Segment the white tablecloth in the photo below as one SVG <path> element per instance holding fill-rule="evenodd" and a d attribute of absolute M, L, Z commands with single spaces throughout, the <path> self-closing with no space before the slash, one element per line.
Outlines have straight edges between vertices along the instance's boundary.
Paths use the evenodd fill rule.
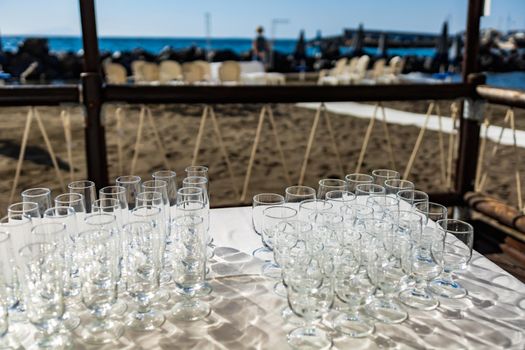
<path fill-rule="evenodd" d="M 213 311 L 207 320 L 187 323 L 175 321 L 169 317 L 169 309 L 173 304 L 173 300 L 165 307 L 167 320 L 158 331 L 140 333 L 127 330 L 123 337 L 103 349 L 288 349 L 286 334 L 295 327 L 285 324 L 280 315 L 281 310 L 286 304 L 286 300 L 273 293 L 272 289 L 275 282 L 260 276 L 262 262 L 251 256 L 252 251 L 261 246 L 260 236 L 254 233 L 251 223 L 251 207 L 211 209 L 211 231 L 216 247 L 216 257 L 210 265 L 211 271 L 210 277 L 214 290 L 209 300 Z M 459 276 L 459 282 L 470 291 L 466 298 L 455 300 L 440 299 L 441 305 L 434 311 L 420 311 L 408 308 L 409 319 L 398 325 L 376 324 L 376 332 L 367 338 L 353 339 L 334 334 L 334 349 L 370 349 L 389 348 L 412 349 L 438 348 L 443 349 L 496 349 L 500 348 L 525 349 L 525 285 L 478 253 L 474 252 L 469 268 Z M 330 323 L 332 314 L 322 321 L 327 327 Z M 91 348 L 77 342 L 75 348 Z M 23 344 L 32 342 L 29 336 Z"/>

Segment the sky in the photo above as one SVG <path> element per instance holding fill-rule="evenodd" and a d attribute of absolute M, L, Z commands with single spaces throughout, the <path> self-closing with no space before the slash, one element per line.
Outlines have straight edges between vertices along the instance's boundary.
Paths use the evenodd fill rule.
<path fill-rule="evenodd" d="M 272 35 L 272 19 L 286 20 L 274 26 L 276 38 L 295 38 L 301 29 L 305 29 L 307 37 L 314 37 L 319 29 L 324 36 L 341 34 L 343 28 L 356 28 L 360 22 L 368 29 L 396 30 L 433 33 L 439 32 L 443 21 L 448 20 L 451 34 L 465 29 L 467 0 L 253 0 L 96 0 L 98 32 L 100 36 L 202 37 L 206 35 L 205 13 L 209 13 L 211 18 L 211 36 L 216 37 L 252 37 L 256 26 L 263 25 L 268 36 Z M 80 30 L 78 0 L 0 0 L 0 32 L 9 35 L 68 35 L 79 36 Z M 491 16 L 482 18 L 482 26 L 506 30 L 510 28 L 525 29 L 525 0 L 492 0 Z"/>

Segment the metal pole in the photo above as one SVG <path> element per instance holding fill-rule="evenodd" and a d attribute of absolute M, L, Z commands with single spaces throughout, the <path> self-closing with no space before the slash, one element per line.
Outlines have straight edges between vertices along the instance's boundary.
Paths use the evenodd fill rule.
<path fill-rule="evenodd" d="M 94 0 L 79 0 L 84 56 L 84 71 L 81 75 L 83 100 L 86 112 L 85 135 L 86 163 L 87 161 L 88 178 L 96 183 L 97 187 L 102 187 L 107 186 L 108 182 L 107 154 L 106 150 L 105 133 L 101 118 L 102 94 L 102 80 L 99 53 Z"/>
<path fill-rule="evenodd" d="M 480 123 L 482 110 L 479 106 L 479 101 L 469 99 L 464 102 L 463 109 L 463 117 L 460 121 L 459 140 L 459 151 L 456 172 L 456 190 L 462 197 L 467 191 L 473 191 L 476 172 L 480 137 Z M 483 7 L 483 0 L 469 0 L 468 7 L 467 26 L 465 48 L 463 63 L 463 81 L 478 84 L 483 83 L 483 77 L 468 77 L 479 70 L 477 62 L 479 49 L 480 21 Z"/>

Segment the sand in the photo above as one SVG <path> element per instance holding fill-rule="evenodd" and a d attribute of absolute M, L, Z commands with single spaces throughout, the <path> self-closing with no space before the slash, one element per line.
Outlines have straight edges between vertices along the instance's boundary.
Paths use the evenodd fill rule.
<path fill-rule="evenodd" d="M 233 185 L 216 142 L 211 121 L 207 123 L 198 162 L 210 167 L 212 206 L 241 204 L 232 186 L 242 190 L 261 105 L 214 105 L 234 175 Z M 62 168 L 61 173 L 66 184 L 73 179 L 86 178 L 83 127 L 83 117 L 80 107 L 39 107 L 45 127 Z M 151 106 L 153 118 L 159 129 L 170 167 L 177 172 L 179 184 L 184 176 L 184 169 L 191 161 L 203 106 L 199 105 Z M 315 112 L 289 104 L 272 105 L 292 183 L 297 182 Z M 0 213 L 5 214 L 13 182 L 20 145 L 28 108 L 0 108 Z M 246 204 L 250 204 L 253 194 L 264 192 L 284 192 L 287 183 L 270 127 L 266 121 L 254 164 Z M 117 148 L 119 136 L 123 144 L 122 174 L 129 174 L 139 118 L 139 106 L 123 106 L 123 128 L 117 131 L 114 105 L 107 105 L 104 110 L 108 149 L 109 171 L 111 182 L 119 175 Z M 19 200 L 19 193 L 26 188 L 41 186 L 52 188 L 54 197 L 62 192 L 57 176 L 52 166 L 37 123 L 33 122 L 22 173 L 14 201 Z M 437 132 L 427 131 L 409 179 L 415 182 L 418 188 L 431 192 L 446 190 L 440 174 L 440 154 Z M 330 115 L 345 173 L 354 172 L 368 121 L 346 116 Z M 498 155 L 488 167 L 488 180 L 485 191 L 512 204 L 517 203 L 514 173 L 516 158 L 512 147 L 500 147 Z M 316 134 L 305 178 L 305 184 L 315 187 L 321 178 L 342 176 L 333 151 L 326 125 L 321 121 Z M 164 168 L 162 155 L 155 142 L 153 131 L 146 122 L 135 174 L 149 180 L 153 171 Z M 419 131 L 418 127 L 410 126 L 389 125 L 398 170 L 404 171 Z M 390 167 L 386 143 L 381 123 L 376 123 L 363 165 L 363 171 L 368 172 L 375 168 Z M 65 108 L 70 110 L 73 136 L 71 165 L 68 160 L 64 131 L 59 112 Z M 423 113 L 428 106 L 427 102 L 386 102 L 387 107 Z M 491 123 L 501 124 L 506 108 L 494 107 L 491 113 Z M 516 110 L 517 128 L 525 129 L 524 110 Z M 448 112 L 449 102 L 440 102 L 441 109 Z M 493 143 L 487 142 L 487 161 Z M 518 156 L 523 159 L 525 149 L 518 149 Z M 524 173 L 524 165 L 518 161 L 520 171 Z M 68 169 L 70 165 L 74 170 L 71 178 Z M 448 136 L 444 144 L 448 147 Z"/>

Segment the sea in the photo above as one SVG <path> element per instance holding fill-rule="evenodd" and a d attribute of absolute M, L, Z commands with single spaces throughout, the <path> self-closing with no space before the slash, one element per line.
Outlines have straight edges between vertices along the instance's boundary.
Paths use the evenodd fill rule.
<path fill-rule="evenodd" d="M 204 49 L 219 50 L 229 49 L 238 54 L 249 51 L 253 40 L 249 38 L 211 38 L 208 42 L 207 38 L 190 38 L 180 37 L 176 38 L 130 37 L 99 37 L 99 47 L 101 51 L 113 52 L 122 51 L 130 51 L 137 48 L 141 48 L 156 55 L 168 46 L 174 49 L 182 49 L 194 46 Z M 525 90 L 525 72 L 510 72 L 506 73 L 487 73 L 488 85 Z M 82 50 L 82 37 L 66 36 L 49 36 L 48 41 L 49 47 L 52 52 L 78 52 Z M 435 53 L 435 48 L 391 48 L 387 50 L 390 55 L 432 57 Z M 3 36 L 0 40 L 4 51 L 16 51 L 20 43 L 25 40 L 27 36 Z M 274 49 L 285 54 L 290 54 L 294 52 L 297 39 L 275 39 Z M 314 56 L 320 52 L 319 47 L 309 46 L 306 53 L 310 56 Z M 366 47 L 365 52 L 370 55 L 377 55 L 377 47 Z M 341 53 L 347 52 L 349 48 L 341 47 Z M 452 81 L 459 80 L 460 76 L 453 76 Z"/>

